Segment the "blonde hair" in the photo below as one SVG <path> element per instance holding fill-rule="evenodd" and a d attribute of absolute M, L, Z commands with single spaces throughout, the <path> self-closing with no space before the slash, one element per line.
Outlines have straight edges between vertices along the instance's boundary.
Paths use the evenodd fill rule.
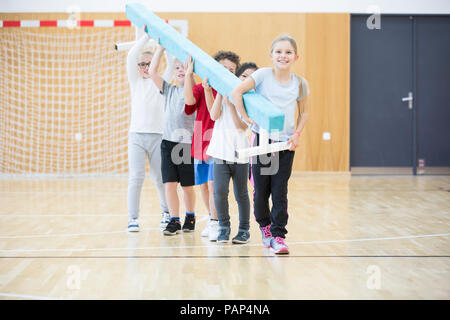
<path fill-rule="evenodd" d="M 271 45 L 271 51 L 270 51 L 272 54 L 275 44 L 281 41 L 289 41 L 292 46 L 294 49 L 295 54 L 297 55 L 297 44 L 294 38 L 292 37 L 288 34 L 281 34 L 274 39 Z"/>
<path fill-rule="evenodd" d="M 154 53 L 151 51 L 145 51 L 141 52 L 138 59 L 141 60 L 141 58 L 145 55 L 149 55 L 153 58 Z"/>

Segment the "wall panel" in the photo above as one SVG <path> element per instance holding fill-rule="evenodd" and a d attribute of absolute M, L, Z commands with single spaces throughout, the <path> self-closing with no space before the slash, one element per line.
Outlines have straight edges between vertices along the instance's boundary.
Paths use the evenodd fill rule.
<path fill-rule="evenodd" d="M 301 138 L 301 145 L 297 150 L 294 165 L 294 171 L 349 171 L 349 51 L 350 47 L 349 14 L 293 13 L 158 13 L 163 19 L 187 19 L 189 26 L 189 38 L 211 55 L 220 50 L 232 50 L 239 54 L 242 62 L 253 61 L 260 66 L 270 66 L 269 50 L 272 40 L 281 33 L 290 33 L 298 42 L 300 60 L 295 64 L 294 72 L 304 77 L 309 81 L 311 93 L 308 99 L 309 109 L 309 118 L 305 131 Z M 4 13 L 0 15 L 1 20 L 46 20 L 67 18 L 67 13 Z M 124 13 L 80 13 L 80 19 L 126 19 Z M 40 28 L 38 32 L 53 33 L 62 33 L 61 28 Z M 329 132 L 332 140 L 326 141 L 322 139 L 323 132 Z M 127 172 L 127 167 L 123 164 L 118 172 Z M 0 28 L 0 33 L 9 32 L 7 28 Z M 86 32 L 90 32 L 88 28 L 82 28 Z M 53 152 L 58 155 L 58 149 Z"/>

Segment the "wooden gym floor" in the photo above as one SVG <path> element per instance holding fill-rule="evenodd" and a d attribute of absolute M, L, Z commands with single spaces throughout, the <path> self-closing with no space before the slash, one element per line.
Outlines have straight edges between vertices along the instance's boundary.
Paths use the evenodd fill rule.
<path fill-rule="evenodd" d="M 200 233 L 207 220 L 206 211 L 197 188 L 197 229 L 195 233 L 166 237 L 159 231 L 160 213 L 156 190 L 148 178 L 145 182 L 141 200 L 140 232 L 136 234 L 127 233 L 126 178 L 42 179 L 0 178 L 0 299 L 278 299 L 450 299 L 450 176 L 351 176 L 347 174 L 308 174 L 294 173 L 290 181 L 289 192 L 289 217 L 287 241 L 291 251 L 289 256 L 277 257 L 261 245 L 259 231 L 251 213 L 251 241 L 248 245 L 215 244 L 201 238 Z M 232 215 L 232 237 L 237 229 L 237 205 L 230 189 L 230 211 Z"/>

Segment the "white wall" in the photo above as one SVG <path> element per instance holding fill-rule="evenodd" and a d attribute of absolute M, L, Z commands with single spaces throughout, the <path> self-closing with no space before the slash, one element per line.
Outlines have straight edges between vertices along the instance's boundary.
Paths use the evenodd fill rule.
<path fill-rule="evenodd" d="M 66 12 L 69 7 L 78 7 L 81 12 L 124 12 L 126 3 L 140 2 L 144 4 L 150 9 L 157 12 L 336 12 L 365 13 L 374 12 L 378 7 L 381 13 L 420 14 L 450 14 L 450 0 L 280 0 L 165 0 L 137 0 L 133 1 L 119 0 L 0 0 L 0 12 Z"/>

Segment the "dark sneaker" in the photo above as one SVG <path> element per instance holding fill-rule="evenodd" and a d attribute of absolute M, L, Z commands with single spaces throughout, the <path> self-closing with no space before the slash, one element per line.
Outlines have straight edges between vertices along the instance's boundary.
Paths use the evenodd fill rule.
<path fill-rule="evenodd" d="M 181 226 L 180 222 L 175 220 L 171 220 L 166 227 L 163 232 L 164 235 L 173 235 L 177 234 L 181 232 Z"/>
<path fill-rule="evenodd" d="M 183 232 L 193 232 L 195 229 L 195 215 L 186 215 L 184 223 L 182 228 Z"/>
<path fill-rule="evenodd" d="M 250 235 L 249 231 L 245 230 L 239 229 L 237 235 L 232 239 L 232 243 L 237 244 L 245 244 L 249 242 Z"/>
<path fill-rule="evenodd" d="M 218 230 L 217 242 L 220 243 L 227 243 L 229 242 L 230 228 L 224 227 L 219 227 Z"/>

